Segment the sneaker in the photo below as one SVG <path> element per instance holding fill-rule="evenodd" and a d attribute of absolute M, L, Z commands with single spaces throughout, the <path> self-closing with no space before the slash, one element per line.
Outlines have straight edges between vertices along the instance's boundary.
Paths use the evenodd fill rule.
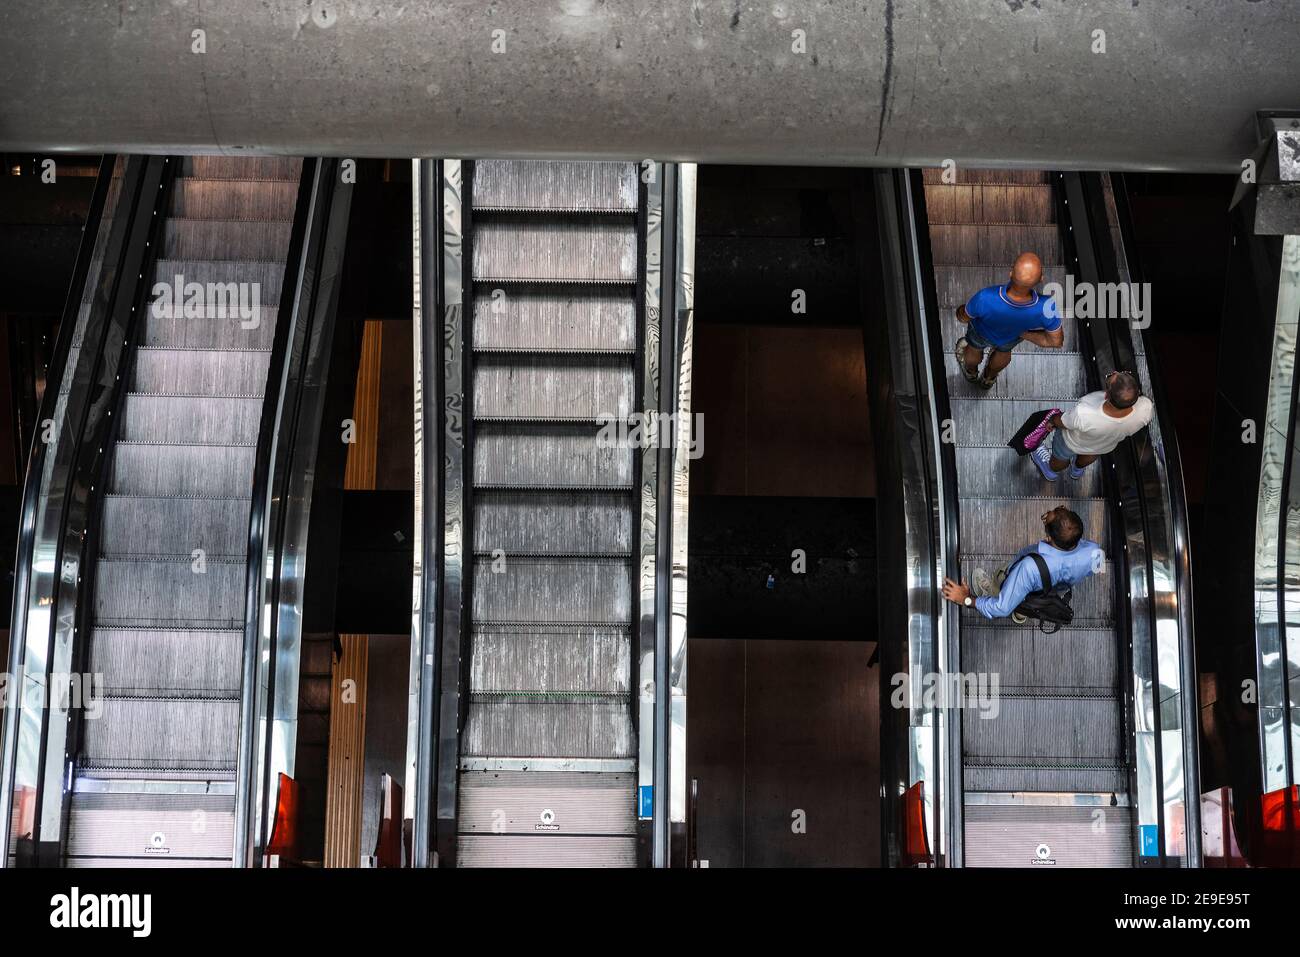
<path fill-rule="evenodd" d="M 1086 468 L 1080 468 L 1072 464 L 1069 470 L 1069 477 L 1074 480 L 1079 480 L 1086 474 Z"/>
<path fill-rule="evenodd" d="M 1054 482 L 1058 480 L 1059 474 L 1052 469 L 1050 463 L 1051 456 L 1050 451 L 1046 444 L 1042 444 L 1030 453 L 1030 457 L 1044 478 L 1049 481 Z"/>
<path fill-rule="evenodd" d="M 976 383 L 981 389 L 988 390 L 992 389 L 996 383 L 996 377 L 991 379 L 984 376 L 980 375 L 976 381 Z"/>
<path fill-rule="evenodd" d="M 965 361 L 965 352 L 969 345 L 968 340 L 964 337 L 958 339 L 955 348 L 955 355 L 959 369 L 969 383 L 976 383 L 980 378 L 978 371 L 972 373 L 968 368 Z"/>
<path fill-rule="evenodd" d="M 981 597 L 992 597 L 996 595 L 998 591 L 988 573 L 982 568 L 976 568 L 972 574 L 972 590 L 975 595 Z"/>
<path fill-rule="evenodd" d="M 1027 617 L 1013 611 L 1011 617 L 1014 623 L 1022 625 L 1028 622 Z"/>

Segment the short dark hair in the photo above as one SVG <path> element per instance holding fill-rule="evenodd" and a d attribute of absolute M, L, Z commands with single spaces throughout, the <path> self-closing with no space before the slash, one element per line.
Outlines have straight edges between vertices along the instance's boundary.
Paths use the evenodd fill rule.
<path fill-rule="evenodd" d="M 1125 409 L 1133 406 L 1141 395 L 1141 389 L 1135 376 L 1131 373 L 1123 371 L 1118 371 L 1109 378 L 1106 384 L 1105 389 L 1107 400 L 1115 407 L 1119 409 Z"/>
<path fill-rule="evenodd" d="M 1083 536 L 1083 524 L 1079 515 L 1061 505 L 1052 512 L 1052 516 L 1046 524 L 1046 530 L 1051 541 L 1056 546 L 1064 550 L 1071 550 L 1076 546 Z"/>

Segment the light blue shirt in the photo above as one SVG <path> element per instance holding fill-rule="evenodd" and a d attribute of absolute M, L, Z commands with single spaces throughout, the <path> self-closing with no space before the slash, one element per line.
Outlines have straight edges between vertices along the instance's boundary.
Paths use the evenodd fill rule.
<path fill-rule="evenodd" d="M 1046 541 L 1040 541 L 1024 548 L 1017 554 L 1018 559 L 1035 550 L 1045 560 L 1054 587 L 1067 585 L 1074 586 L 1104 566 L 1104 553 L 1097 543 L 1083 538 L 1071 551 L 1062 550 Z M 975 608 L 987 619 L 1008 617 L 1030 593 L 1042 590 L 1043 584 L 1037 565 L 1031 559 L 1014 563 L 997 596 L 975 598 Z"/>

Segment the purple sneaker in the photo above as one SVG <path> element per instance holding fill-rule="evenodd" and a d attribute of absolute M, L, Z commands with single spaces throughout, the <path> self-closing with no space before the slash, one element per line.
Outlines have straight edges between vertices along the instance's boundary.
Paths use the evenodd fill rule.
<path fill-rule="evenodd" d="M 1030 453 L 1030 457 L 1044 478 L 1049 481 L 1056 482 L 1060 476 L 1050 467 L 1050 451 L 1046 444 L 1042 444 Z"/>

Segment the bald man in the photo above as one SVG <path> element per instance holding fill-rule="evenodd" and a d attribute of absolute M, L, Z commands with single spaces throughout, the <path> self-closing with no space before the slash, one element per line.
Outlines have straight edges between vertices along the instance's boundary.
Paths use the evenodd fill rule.
<path fill-rule="evenodd" d="M 1053 300 L 1034 289 L 1042 279 L 1042 265 L 1038 255 L 1026 251 L 1017 257 L 1006 284 L 987 287 L 974 294 L 967 303 L 956 310 L 956 319 L 967 326 L 967 332 L 956 344 L 956 355 L 959 367 L 967 380 L 986 390 L 992 388 L 998 375 L 1010 362 L 1012 352 L 1022 340 L 1044 348 L 1061 348 L 1063 344 L 1063 328 Z M 982 373 L 978 369 L 985 350 L 990 352 Z"/>

